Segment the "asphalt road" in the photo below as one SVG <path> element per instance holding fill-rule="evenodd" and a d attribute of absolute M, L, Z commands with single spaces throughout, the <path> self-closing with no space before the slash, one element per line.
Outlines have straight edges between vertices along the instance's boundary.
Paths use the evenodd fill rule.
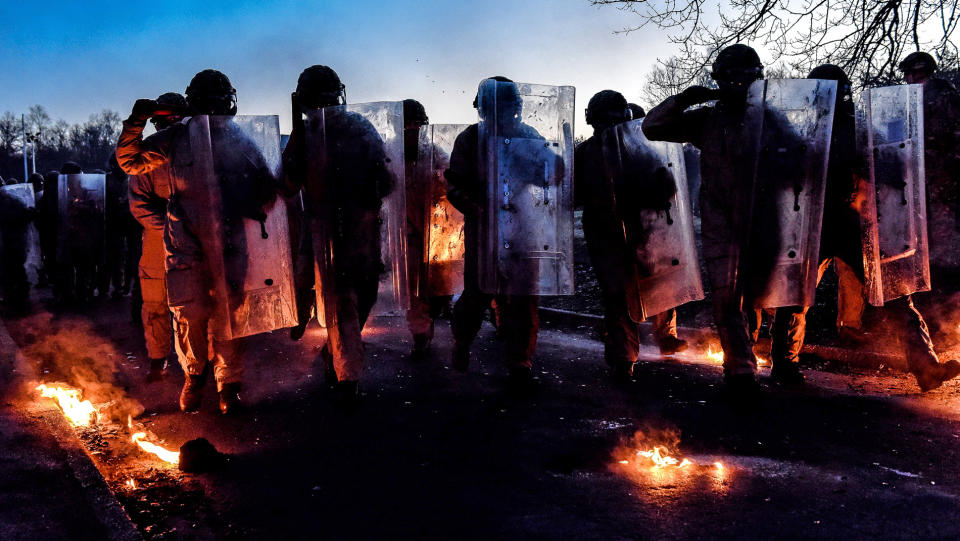
<path fill-rule="evenodd" d="M 606 380 L 601 344 L 585 337 L 543 329 L 534 364 L 544 385 L 536 397 L 521 400 L 505 394 L 501 345 L 488 325 L 482 330 L 468 374 L 448 369 L 450 337 L 447 322 L 440 322 L 432 357 L 414 365 L 406 356 L 412 343 L 400 318 L 377 318 L 365 334 L 368 362 L 362 384 L 363 400 L 358 412 L 344 413 L 331 405 L 315 355 L 325 335 L 315 326 L 296 344 L 282 331 L 245 340 L 247 414 L 233 419 L 218 415 L 212 382 L 200 414 L 184 415 L 175 406 L 182 378 L 177 368 L 161 383 L 145 384 L 146 363 L 140 336 L 128 323 L 126 301 L 110 301 L 85 314 L 39 312 L 26 318 L 6 320 L 8 329 L 43 379 L 106 384 L 92 393 L 121 393 L 145 409 L 137 419 L 170 449 L 201 435 L 230 457 L 225 467 L 214 472 L 187 476 L 144 455 L 130 445 L 124 427 L 115 425 L 77 432 L 144 537 L 156 539 L 811 539 L 960 539 L 960 456 L 960 387 L 955 381 L 922 396 L 909 376 L 889 372 L 811 371 L 805 390 L 787 392 L 767 387 L 764 404 L 748 414 L 734 412 L 715 400 L 721 370 L 695 354 L 665 361 L 646 349 L 634 383 L 619 387 Z M 635 451 L 665 445 L 674 456 L 692 461 L 690 466 L 655 468 Z"/>

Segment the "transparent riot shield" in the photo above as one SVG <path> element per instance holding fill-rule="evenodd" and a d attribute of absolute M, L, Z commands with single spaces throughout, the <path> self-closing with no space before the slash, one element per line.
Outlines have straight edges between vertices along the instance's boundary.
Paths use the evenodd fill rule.
<path fill-rule="evenodd" d="M 609 209 L 622 222 L 625 245 L 634 268 L 627 269 L 625 289 L 630 317 L 638 322 L 691 301 L 704 299 L 694 233 L 692 212 L 690 208 L 683 145 L 674 143 L 650 142 L 641 131 L 642 118 L 614 126 L 601 133 L 601 139 L 606 177 L 610 184 L 603 192 L 610 195 Z"/>
<path fill-rule="evenodd" d="M 421 126 L 418 148 L 418 156 L 412 179 L 408 178 L 408 203 L 412 212 L 420 212 L 422 225 L 422 258 L 417 262 L 421 272 L 419 281 L 411 279 L 411 284 L 416 283 L 418 295 L 422 297 L 447 296 L 459 294 L 464 288 L 464 216 L 456 210 L 446 197 L 446 181 L 443 172 L 448 168 L 450 154 L 457 136 L 466 129 L 467 125 L 437 125 Z M 414 247 L 408 246 L 411 254 Z"/>
<path fill-rule="evenodd" d="M 762 108 L 760 142 L 754 189 L 751 228 L 745 265 L 745 290 L 755 308 L 771 308 L 785 306 L 812 306 L 816 288 L 819 263 L 819 248 L 836 91 L 836 81 L 806 79 L 757 81 L 752 87 L 748 98 L 754 107 Z"/>
<path fill-rule="evenodd" d="M 573 270 L 573 122 L 574 88 L 506 82 L 489 79 L 480 84 L 478 100 L 479 115 L 479 171 L 485 192 L 478 255 L 478 276 L 480 289 L 486 293 L 522 295 L 570 295 L 574 293 Z"/>
<path fill-rule="evenodd" d="M 31 221 L 27 228 L 26 235 L 26 252 L 25 269 L 28 280 L 32 283 L 37 284 L 41 266 L 41 257 L 38 232 L 35 221 Z M 37 198 L 34 193 L 34 186 L 28 183 L 4 185 L 0 187 L 8 196 L 17 201 L 26 209 L 35 209 Z"/>
<path fill-rule="evenodd" d="M 381 228 L 381 258 L 385 271 L 381 276 L 377 301 L 372 315 L 403 315 L 409 307 L 409 289 L 406 259 L 406 208 L 404 182 L 405 173 L 402 102 L 373 102 L 345 105 L 347 111 L 359 115 L 372 124 L 383 143 L 383 150 L 386 155 L 385 164 L 395 186 L 383 200 L 380 216 Z"/>
<path fill-rule="evenodd" d="M 864 89 L 857 113 L 857 137 L 864 164 L 863 195 L 860 211 L 864 255 L 865 289 L 868 302 L 877 306 L 902 296 L 931 289 L 926 216 L 922 87 L 918 84 Z"/>
<path fill-rule="evenodd" d="M 184 182 L 174 195 L 190 223 L 190 233 L 197 236 L 209 274 L 214 300 L 212 325 L 217 339 L 228 340 L 290 327 L 297 324 L 291 254 L 286 208 L 282 200 L 274 196 L 280 163 L 279 138 L 279 121 L 277 116 L 195 116 L 188 123 L 190 158 L 176 167 Z"/>
<path fill-rule="evenodd" d="M 98 261 L 103 254 L 105 234 L 106 174 L 71 174 L 58 176 L 58 214 L 57 261 L 68 265 L 81 257 L 90 262 Z"/>
<path fill-rule="evenodd" d="M 329 327 L 337 323 L 338 280 L 358 279 L 369 272 L 380 272 L 378 297 L 374 310 L 374 315 L 399 314 L 406 310 L 409 302 L 405 254 L 406 206 L 403 185 L 404 174 L 402 102 L 381 102 L 330 107 L 306 113 L 305 132 L 307 179 L 304 188 L 305 213 L 309 221 L 314 253 L 318 319 L 323 326 Z"/>

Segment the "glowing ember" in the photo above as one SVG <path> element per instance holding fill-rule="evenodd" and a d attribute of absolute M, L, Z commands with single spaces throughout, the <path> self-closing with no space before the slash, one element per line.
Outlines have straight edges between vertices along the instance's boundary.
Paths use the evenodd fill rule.
<path fill-rule="evenodd" d="M 653 463 L 653 468 L 660 468 L 670 466 L 674 466 L 678 468 L 685 467 L 692 464 L 689 460 L 685 458 L 681 460 L 666 454 L 666 449 L 656 445 L 651 451 L 637 451 L 637 456 L 641 456 L 650 459 Z"/>
<path fill-rule="evenodd" d="M 717 470 L 722 471 L 724 470 L 724 467 L 722 463 L 720 462 L 715 462 L 714 465 L 715 466 Z"/>
<path fill-rule="evenodd" d="M 136 482 L 132 479 L 128 479 L 125 483 L 125 485 L 128 489 L 135 490 L 137 487 Z"/>
<path fill-rule="evenodd" d="M 769 361 L 765 358 L 759 356 L 755 356 L 757 365 L 760 366 L 767 366 L 769 365 Z"/>
<path fill-rule="evenodd" d="M 81 394 L 79 390 L 60 387 L 50 387 L 44 384 L 42 384 L 36 387 L 36 391 L 40 391 L 42 397 L 55 399 L 65 416 L 72 425 L 77 426 L 87 426 L 98 421 L 98 415 L 96 409 L 89 400 L 80 400 Z"/>
<path fill-rule="evenodd" d="M 179 452 L 175 452 L 167 450 L 151 442 L 145 441 L 146 435 L 145 431 L 132 434 L 131 441 L 136 444 L 144 451 L 155 455 L 164 461 L 173 464 L 179 464 Z"/>

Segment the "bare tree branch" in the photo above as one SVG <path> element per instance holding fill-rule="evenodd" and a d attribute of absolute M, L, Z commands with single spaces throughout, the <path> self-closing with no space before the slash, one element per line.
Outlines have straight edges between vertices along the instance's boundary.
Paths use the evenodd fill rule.
<path fill-rule="evenodd" d="M 958 49 L 953 39 L 960 17 L 957 8 L 958 0 L 588 0 L 592 5 L 617 7 L 635 21 L 618 32 L 627 33 L 651 26 L 665 30 L 669 41 L 678 47 L 678 55 L 661 61 L 649 78 L 644 89 L 650 99 L 701 80 L 717 51 L 732 43 L 747 42 L 761 50 L 769 63 L 789 67 L 791 73 L 804 74 L 819 64 L 830 62 L 842 66 L 857 86 L 871 86 L 899 81 L 898 63 L 908 51 L 926 50 L 939 59 L 943 71 L 957 70 Z"/>

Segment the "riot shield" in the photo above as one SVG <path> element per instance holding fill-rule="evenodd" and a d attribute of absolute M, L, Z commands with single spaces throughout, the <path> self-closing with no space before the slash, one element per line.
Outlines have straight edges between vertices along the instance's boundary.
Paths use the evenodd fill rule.
<path fill-rule="evenodd" d="M 381 226 L 381 259 L 385 270 L 380 279 L 377 301 L 372 315 L 403 315 L 409 307 L 409 295 L 406 259 L 406 208 L 404 182 L 405 173 L 402 102 L 373 102 L 345 105 L 347 111 L 359 115 L 372 124 L 383 143 L 383 150 L 386 154 L 385 164 L 394 184 L 394 188 L 383 200 L 380 216 Z"/>
<path fill-rule="evenodd" d="M 865 89 L 857 113 L 857 138 L 865 166 L 860 215 L 864 257 L 865 289 L 868 302 L 877 307 L 904 295 L 931 289 L 927 232 L 924 164 L 923 105 L 922 87 L 918 84 Z"/>
<path fill-rule="evenodd" d="M 92 262 L 98 261 L 103 254 L 105 234 L 106 174 L 70 174 L 58 176 L 58 209 L 57 262 L 70 265 L 75 259 L 82 257 Z"/>
<path fill-rule="evenodd" d="M 485 293 L 521 295 L 570 295 L 574 294 L 573 271 L 573 120 L 574 88 L 506 82 L 489 79 L 481 83 L 478 96 L 479 122 L 479 171 L 484 191 L 484 211 L 481 215 L 478 257 L 479 288 Z"/>
<path fill-rule="evenodd" d="M 41 258 L 38 232 L 35 220 L 28 224 L 26 234 L 26 249 L 25 270 L 29 281 L 35 285 L 38 281 L 41 265 Z M 6 194 L 20 203 L 24 208 L 35 209 L 37 199 L 34 193 L 34 186 L 28 183 L 4 185 L 0 187 Z"/>
<path fill-rule="evenodd" d="M 303 188 L 304 218 L 307 221 L 314 260 L 314 285 L 316 297 L 316 312 L 319 325 L 326 328 L 337 325 L 337 302 L 336 275 L 333 267 L 335 242 L 339 228 L 340 217 L 336 200 L 337 195 L 335 177 L 331 172 L 332 166 L 328 164 L 326 116 L 336 111 L 333 107 L 319 110 L 307 112 L 304 122 L 305 136 L 306 181 Z"/>
<path fill-rule="evenodd" d="M 209 274 L 214 301 L 212 323 L 217 339 L 228 340 L 297 325 L 291 254 L 286 208 L 282 200 L 274 197 L 264 212 L 259 201 L 270 199 L 276 188 L 276 175 L 280 166 L 279 123 L 277 116 L 195 116 L 188 122 L 190 162 L 178 164 L 178 174 L 183 175 L 184 183 L 174 196 L 191 223 L 191 232 L 200 243 Z"/>
<path fill-rule="evenodd" d="M 370 272 L 380 273 L 378 297 L 373 314 L 378 315 L 403 313 L 409 304 L 405 255 L 406 207 L 403 185 L 404 175 L 402 102 L 381 102 L 330 107 L 306 113 L 305 132 L 307 179 L 304 189 L 305 213 L 309 221 L 314 251 L 318 319 L 323 326 L 335 326 L 337 315 L 338 280 L 352 280 Z M 378 245 L 370 243 L 379 238 Z"/>
<path fill-rule="evenodd" d="M 611 127 L 601 134 L 605 173 L 609 184 L 603 191 L 609 195 L 610 210 L 623 224 L 624 242 L 632 264 L 625 274 L 628 309 L 632 318 L 638 322 L 688 302 L 704 298 L 696 247 L 686 174 L 684 151 L 682 144 L 648 141 L 641 131 L 642 118 Z M 655 208 L 647 203 L 660 194 L 666 195 L 673 191 L 668 204 Z"/>
<path fill-rule="evenodd" d="M 819 263 L 819 248 L 836 91 L 836 81 L 805 79 L 757 81 L 751 88 L 748 106 L 762 108 L 760 146 L 754 185 L 747 258 L 741 262 L 746 279 L 744 283 L 745 292 L 755 308 L 771 308 L 785 306 L 812 306 L 816 288 Z"/>
<path fill-rule="evenodd" d="M 448 168 L 450 154 L 457 136 L 466 129 L 468 125 L 436 125 L 421 126 L 416 166 L 413 171 L 414 179 L 407 179 L 413 193 L 422 195 L 421 205 L 413 202 L 411 210 L 425 216 L 423 222 L 422 257 L 419 263 L 421 274 L 419 280 L 411 280 L 411 284 L 416 283 L 418 295 L 424 297 L 459 295 L 464 286 L 464 216 L 456 210 L 446 197 L 446 181 L 443 172 Z"/>

